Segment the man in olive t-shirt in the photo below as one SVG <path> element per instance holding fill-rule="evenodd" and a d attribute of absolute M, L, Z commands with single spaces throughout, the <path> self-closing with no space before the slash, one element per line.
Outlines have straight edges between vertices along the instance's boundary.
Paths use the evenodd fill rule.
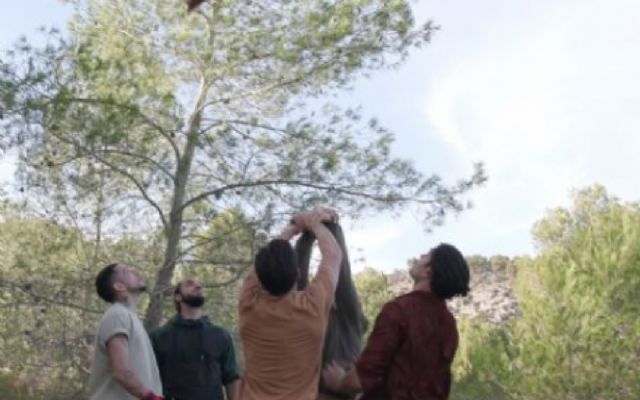
<path fill-rule="evenodd" d="M 101 270 L 96 279 L 96 287 L 99 297 L 112 304 L 106 311 L 100 320 L 95 340 L 95 346 L 88 391 L 91 400 L 161 400 L 162 388 L 158 368 L 149 337 L 135 311 L 138 296 L 146 288 L 139 272 L 123 264 L 112 264 Z"/>

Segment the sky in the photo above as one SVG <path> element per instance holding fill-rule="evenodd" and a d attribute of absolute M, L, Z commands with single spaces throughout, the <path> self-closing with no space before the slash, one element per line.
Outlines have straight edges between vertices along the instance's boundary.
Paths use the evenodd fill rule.
<path fill-rule="evenodd" d="M 375 72 L 370 78 L 356 80 L 353 90 L 340 95 L 341 104 L 361 105 L 365 115 L 376 118 L 396 134 L 394 155 L 412 160 L 417 168 L 427 174 L 437 173 L 450 183 L 471 174 L 473 162 L 483 162 L 490 180 L 467 197 L 474 205 L 473 209 L 448 217 L 444 226 L 425 232 L 417 216 L 407 212 L 397 218 L 378 216 L 345 223 L 352 257 L 365 257 L 354 269 L 370 266 L 387 271 L 405 267 L 407 260 L 422 253 L 441 241 L 454 244 L 466 254 L 536 255 L 530 228 L 551 208 L 571 205 L 571 191 L 597 183 L 604 185 L 610 193 L 626 201 L 640 201 L 640 162 L 637 157 L 640 147 L 640 36 L 636 23 L 640 18 L 640 2 L 633 0 L 484 0 L 436 0 L 415 2 L 416 17 L 420 22 L 431 18 L 440 28 L 428 46 L 414 50 L 405 64 L 397 70 Z M 71 11 L 60 2 L 52 0 L 25 0 L 18 2 L 5 3 L 0 14 L 0 48 L 5 48 L 22 33 L 31 37 L 39 25 L 63 27 Z M 0 181 L 9 179 L 12 170 L 10 160 L 1 164 Z"/>

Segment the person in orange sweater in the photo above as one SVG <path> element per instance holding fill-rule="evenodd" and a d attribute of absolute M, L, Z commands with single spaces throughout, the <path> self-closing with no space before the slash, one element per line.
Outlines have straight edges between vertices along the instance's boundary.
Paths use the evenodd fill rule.
<path fill-rule="evenodd" d="M 241 400 L 315 400 L 318 394 L 318 384 L 321 371 L 322 351 L 330 309 L 333 303 L 342 257 L 342 253 L 334 237 L 322 222 L 336 219 L 336 213 L 327 208 L 295 214 L 291 222 L 276 239 L 272 240 L 256 254 L 254 268 L 245 279 L 239 297 L 239 331 L 244 350 L 245 371 L 237 398 Z M 305 290 L 297 291 L 298 269 L 296 256 L 289 240 L 305 230 L 310 231 L 316 236 L 321 255 L 321 260 L 315 277 Z"/>

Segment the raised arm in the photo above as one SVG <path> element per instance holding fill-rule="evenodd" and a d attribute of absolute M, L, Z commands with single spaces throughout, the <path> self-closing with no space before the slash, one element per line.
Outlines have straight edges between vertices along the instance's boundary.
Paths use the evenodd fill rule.
<path fill-rule="evenodd" d="M 329 310 L 334 300 L 335 292 L 339 276 L 343 254 L 334 236 L 323 223 L 338 219 L 334 210 L 323 208 L 318 208 L 313 211 L 301 213 L 294 216 L 293 221 L 301 230 L 309 231 L 315 236 L 321 253 L 321 260 L 316 275 L 307 290 L 312 299 L 316 300 L 316 304 L 322 308 L 325 312 Z"/>
<path fill-rule="evenodd" d="M 340 272 L 340 268 L 343 256 L 342 251 L 333 235 L 324 224 L 323 222 L 332 220 L 334 215 L 327 210 L 323 209 L 313 212 L 311 216 L 307 217 L 306 222 L 306 228 L 314 234 L 317 240 L 321 255 L 321 259 L 315 279 L 322 279 L 326 277 L 329 284 L 329 289 L 332 296 L 335 292 Z"/>

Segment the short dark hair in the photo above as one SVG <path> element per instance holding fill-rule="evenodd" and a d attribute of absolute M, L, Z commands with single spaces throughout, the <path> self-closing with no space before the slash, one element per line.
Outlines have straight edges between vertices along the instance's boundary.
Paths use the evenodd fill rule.
<path fill-rule="evenodd" d="M 432 269 L 431 284 L 431 291 L 439 297 L 446 300 L 456 296 L 466 296 L 469 290 L 470 275 L 468 265 L 461 252 L 454 246 L 446 243 L 442 243 L 431 250 L 431 257 L 430 264 Z"/>
<path fill-rule="evenodd" d="M 113 284 L 115 280 L 115 276 L 117 272 L 115 269 L 118 264 L 114 263 L 108 265 L 101 270 L 98 274 L 95 281 L 96 290 L 99 297 L 106 301 L 106 302 L 113 303 L 115 299 L 115 292 L 113 288 Z"/>
<path fill-rule="evenodd" d="M 255 260 L 255 271 L 263 287 L 272 295 L 280 296 L 289 292 L 296 282 L 298 275 L 297 259 L 294 251 L 289 241 L 281 239 L 275 239 L 270 241 L 267 245 L 261 248 L 256 255 Z"/>

